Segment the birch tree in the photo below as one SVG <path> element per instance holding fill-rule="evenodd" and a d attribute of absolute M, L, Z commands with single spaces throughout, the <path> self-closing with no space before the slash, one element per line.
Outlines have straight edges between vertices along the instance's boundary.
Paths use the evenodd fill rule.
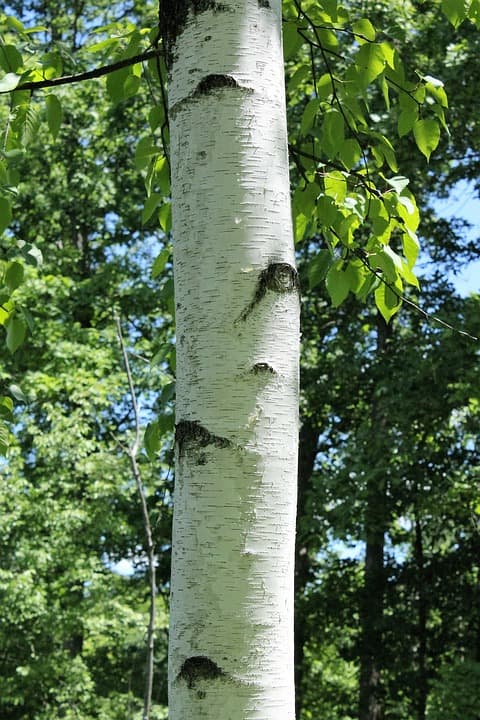
<path fill-rule="evenodd" d="M 172 570 L 169 675 L 170 718 L 294 718 L 293 641 L 293 581 L 298 415 L 299 294 L 291 225 L 280 2 L 230 0 L 224 3 L 166 3 L 163 20 L 164 40 L 170 67 L 169 95 L 177 348 L 176 477 Z"/>

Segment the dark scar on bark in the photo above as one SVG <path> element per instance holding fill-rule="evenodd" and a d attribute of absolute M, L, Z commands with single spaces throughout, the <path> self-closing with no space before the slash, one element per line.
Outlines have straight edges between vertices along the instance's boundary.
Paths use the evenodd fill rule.
<path fill-rule="evenodd" d="M 194 101 L 203 96 L 208 96 L 213 90 L 228 88 L 236 88 L 245 93 L 252 93 L 253 89 L 239 84 L 233 76 L 222 74 L 211 74 L 204 77 L 198 84 L 192 93 L 173 105 L 170 109 L 169 114 L 173 118 L 180 108 L 190 101 Z"/>
<path fill-rule="evenodd" d="M 185 660 L 181 667 L 180 671 L 177 676 L 177 680 L 181 679 L 185 680 L 189 689 L 194 689 L 198 681 L 203 680 L 214 680 L 221 677 L 225 677 L 226 675 L 217 664 L 205 656 L 194 656 Z M 206 696 L 202 693 L 199 697 L 202 698 Z"/>
<path fill-rule="evenodd" d="M 175 440 L 178 445 L 179 453 L 181 453 L 186 442 L 193 442 L 199 447 L 203 448 L 213 444 L 215 447 L 224 448 L 231 446 L 231 441 L 226 438 L 212 434 L 203 426 L 197 421 L 180 421 L 175 427 Z"/>
<path fill-rule="evenodd" d="M 264 362 L 260 362 L 253 365 L 251 372 L 256 375 L 265 374 L 270 374 L 274 375 L 277 374 L 275 369 L 269 364 Z"/>
<path fill-rule="evenodd" d="M 270 4 L 269 0 L 258 0 L 258 6 L 262 8 L 270 9 Z"/>
<path fill-rule="evenodd" d="M 192 96 L 204 95 L 215 89 L 230 87 L 240 87 L 235 79 L 231 75 L 215 74 L 211 74 L 203 78 L 197 86 Z"/>
<path fill-rule="evenodd" d="M 216 13 L 229 11 L 230 9 L 226 4 L 212 0 L 161 0 L 159 8 L 159 26 L 162 38 L 165 60 L 168 70 L 170 68 L 174 59 L 173 54 L 173 48 L 178 37 L 184 30 L 187 23 L 189 11 L 196 15 L 210 10 Z"/>
<path fill-rule="evenodd" d="M 240 315 L 237 321 L 245 321 L 257 305 L 262 301 L 268 290 L 281 294 L 291 293 L 299 291 L 299 282 L 298 273 L 296 269 L 287 263 L 271 263 L 267 268 L 261 271 L 253 299 Z"/>

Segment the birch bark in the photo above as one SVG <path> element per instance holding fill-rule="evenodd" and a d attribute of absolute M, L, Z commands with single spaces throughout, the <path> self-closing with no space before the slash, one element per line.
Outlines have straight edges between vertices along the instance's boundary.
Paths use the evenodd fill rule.
<path fill-rule="evenodd" d="M 163 3 L 164 42 L 168 52 L 177 356 L 176 477 L 173 533 L 169 670 L 169 719 L 290 720 L 294 717 L 293 642 L 293 587 L 298 415 L 299 296 L 291 227 L 280 0 L 192 0 Z"/>

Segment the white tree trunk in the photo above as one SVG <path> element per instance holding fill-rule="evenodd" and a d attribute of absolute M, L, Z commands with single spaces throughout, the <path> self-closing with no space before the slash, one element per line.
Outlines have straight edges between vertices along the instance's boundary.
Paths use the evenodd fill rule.
<path fill-rule="evenodd" d="M 291 228 L 280 0 L 170 1 L 165 41 L 170 51 L 169 111 L 170 115 L 177 349 L 176 477 L 174 510 L 169 671 L 169 720 L 261 720 L 291 720 L 294 716 L 293 653 L 293 576 L 297 457 L 299 297 Z"/>

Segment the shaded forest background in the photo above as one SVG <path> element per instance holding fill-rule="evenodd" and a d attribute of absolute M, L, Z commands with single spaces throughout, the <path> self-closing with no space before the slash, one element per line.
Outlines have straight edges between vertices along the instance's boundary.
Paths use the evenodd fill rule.
<path fill-rule="evenodd" d="M 144 525 L 128 452 L 136 426 L 114 315 L 120 317 L 148 443 L 138 458 L 154 533 L 158 582 L 153 719 L 166 718 L 166 663 L 171 502 L 173 486 L 172 442 L 175 365 L 173 290 L 169 205 L 145 206 L 145 178 L 151 129 L 162 135 L 150 110 L 162 93 L 152 72 L 151 80 L 126 92 L 124 75 L 61 89 L 63 115 L 55 141 L 48 132 L 48 119 L 42 110 L 31 121 L 32 142 L 17 162 L 20 176 L 13 223 L 0 241 L 4 257 L 11 257 L 11 238 L 34 244 L 42 253 L 43 264 L 26 266 L 27 280 L 16 291 L 31 331 L 15 353 L 3 352 L 0 383 L 17 401 L 8 456 L 0 461 L 0 717 L 4 720 L 125 720 L 140 716 L 143 701 L 149 592 Z M 351 293 L 339 307 L 333 307 L 323 282 L 322 235 L 313 233 L 297 245 L 302 287 L 302 380 L 296 582 L 296 674 L 298 720 L 372 720 L 372 703 L 382 718 L 409 720 L 478 720 L 480 703 L 480 539 L 478 342 L 434 322 L 405 303 L 388 325 L 370 301 L 362 302 Z M 480 185 L 478 68 L 479 32 L 468 22 L 454 28 L 439 11 L 439 2 L 351 2 L 348 11 L 367 16 L 398 47 L 408 68 L 442 79 L 449 99 L 448 128 L 428 164 L 406 134 L 395 142 L 400 174 L 408 177 L 421 212 L 420 294 L 413 287 L 408 298 L 455 328 L 480 336 L 479 296 L 459 297 L 450 279 L 480 253 L 461 219 L 446 220 L 436 214 L 435 198 L 448 196 L 461 180 L 478 195 Z M 91 29 L 121 23 L 126 37 L 137 27 L 155 26 L 156 8 L 148 4 L 47 0 L 43 3 L 9 2 L 5 12 L 41 29 L 39 36 L 65 74 L 81 71 L 86 61 L 81 50 Z M 287 102 L 292 136 L 299 125 L 312 79 L 299 75 L 294 59 L 286 61 Z M 398 118 L 384 111 L 373 90 L 368 102 L 371 121 L 385 134 Z M 1 125 L 9 121 L 8 98 L 0 106 Z M 292 161 L 292 188 L 299 182 L 297 163 Z M 322 56 L 312 61 L 322 75 Z"/>

